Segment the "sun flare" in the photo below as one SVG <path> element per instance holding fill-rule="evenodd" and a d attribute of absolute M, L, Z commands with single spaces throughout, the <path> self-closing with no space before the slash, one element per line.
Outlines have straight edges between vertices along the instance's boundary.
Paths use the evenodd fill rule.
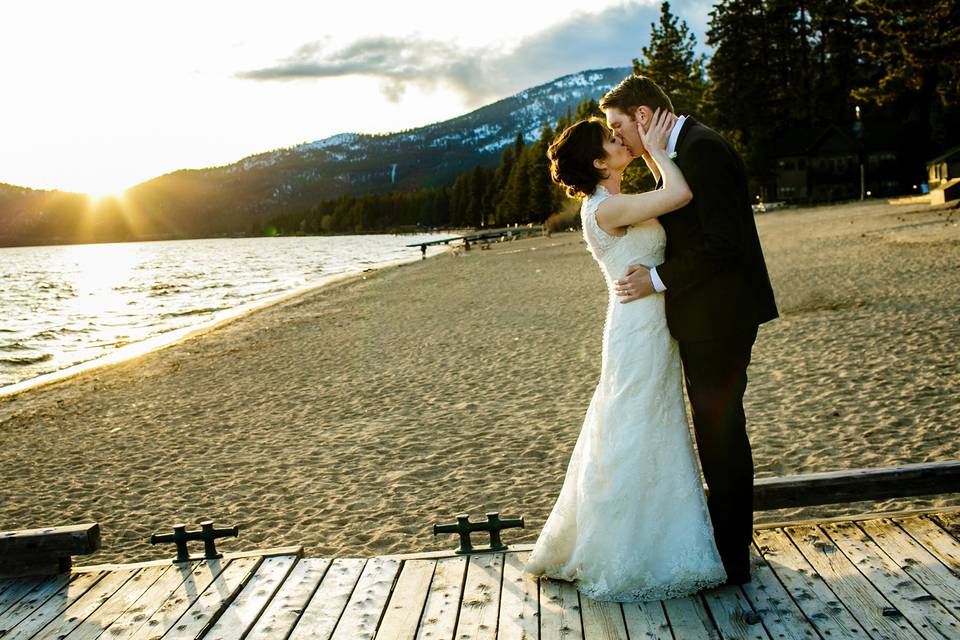
<path fill-rule="evenodd" d="M 85 194 L 89 200 L 91 205 L 95 205 L 105 200 L 110 199 L 122 200 L 127 189 L 122 188 L 118 189 L 114 188 L 101 188 L 99 189 L 88 189 Z"/>

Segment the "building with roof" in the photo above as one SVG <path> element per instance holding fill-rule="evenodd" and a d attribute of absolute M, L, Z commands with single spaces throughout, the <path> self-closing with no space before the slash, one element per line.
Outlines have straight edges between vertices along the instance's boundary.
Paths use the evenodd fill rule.
<path fill-rule="evenodd" d="M 935 204 L 960 199 L 960 145 L 947 151 L 943 154 L 927 162 L 927 173 L 931 196 L 931 202 Z"/>
<path fill-rule="evenodd" d="M 905 191 L 900 175 L 895 135 L 883 135 L 888 132 L 874 130 L 873 135 L 858 137 L 833 124 L 825 127 L 793 129 L 787 132 L 778 140 L 773 153 L 776 182 L 776 199 L 791 202 L 826 202 L 861 198 L 861 164 L 863 165 L 864 189 L 871 196 L 899 195 Z"/>

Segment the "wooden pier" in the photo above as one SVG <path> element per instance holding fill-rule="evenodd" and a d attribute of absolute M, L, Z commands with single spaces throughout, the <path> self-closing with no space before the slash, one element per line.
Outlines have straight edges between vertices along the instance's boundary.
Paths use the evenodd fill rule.
<path fill-rule="evenodd" d="M 570 582 L 535 580 L 521 573 L 531 545 L 517 545 L 504 552 L 457 555 L 453 551 L 364 558 L 303 558 L 298 547 L 234 554 L 219 559 L 173 564 L 169 560 L 136 564 L 76 567 L 72 572 L 51 577 L 10 579 L 0 582 L 0 636 L 3 640 L 80 639 L 306 639 L 551 639 L 576 640 L 661 638 L 679 640 L 738 638 L 773 640 L 780 638 L 960 639 L 960 509 L 856 519 L 839 519 L 756 528 L 754 537 L 753 580 L 742 587 L 721 587 L 687 598 L 636 604 L 597 602 L 580 595 Z"/>
<path fill-rule="evenodd" d="M 532 225 L 489 229 L 484 229 L 458 236 L 453 236 L 429 241 L 407 244 L 406 247 L 419 247 L 423 256 L 426 257 L 426 247 L 441 244 L 449 245 L 455 242 L 460 242 L 468 251 L 472 244 L 487 244 L 491 242 L 498 241 L 519 239 L 528 235 L 543 234 L 545 228 L 541 225 L 533 226 Z"/>

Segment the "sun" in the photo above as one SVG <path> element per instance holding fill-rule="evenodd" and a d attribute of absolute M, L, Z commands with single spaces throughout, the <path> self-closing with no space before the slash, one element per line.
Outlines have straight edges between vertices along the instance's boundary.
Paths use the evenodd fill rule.
<path fill-rule="evenodd" d="M 103 187 L 98 187 L 100 188 L 88 189 L 84 192 L 92 206 L 108 199 L 122 200 L 127 188 Z"/>

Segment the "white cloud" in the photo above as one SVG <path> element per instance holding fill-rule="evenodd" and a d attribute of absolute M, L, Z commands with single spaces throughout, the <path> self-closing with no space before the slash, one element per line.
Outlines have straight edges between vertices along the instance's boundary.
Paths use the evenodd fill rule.
<path fill-rule="evenodd" d="M 595 13 L 578 12 L 561 22 L 519 40 L 512 49 L 505 50 L 495 45 L 466 48 L 444 40 L 419 36 L 365 36 L 335 48 L 323 41 L 305 43 L 287 58 L 274 65 L 237 73 L 240 78 L 262 81 L 319 79 L 346 76 L 364 76 L 380 79 L 383 94 L 393 102 L 399 101 L 409 85 L 430 89 L 442 85 L 458 92 L 468 106 L 475 106 L 562 75 L 584 69 L 628 65 L 647 41 L 651 24 L 659 19 L 660 5 L 631 3 L 610 7 Z M 690 21 L 692 31 L 698 32 L 697 21 Z M 704 39 L 701 31 L 697 41 L 702 45 Z"/>

